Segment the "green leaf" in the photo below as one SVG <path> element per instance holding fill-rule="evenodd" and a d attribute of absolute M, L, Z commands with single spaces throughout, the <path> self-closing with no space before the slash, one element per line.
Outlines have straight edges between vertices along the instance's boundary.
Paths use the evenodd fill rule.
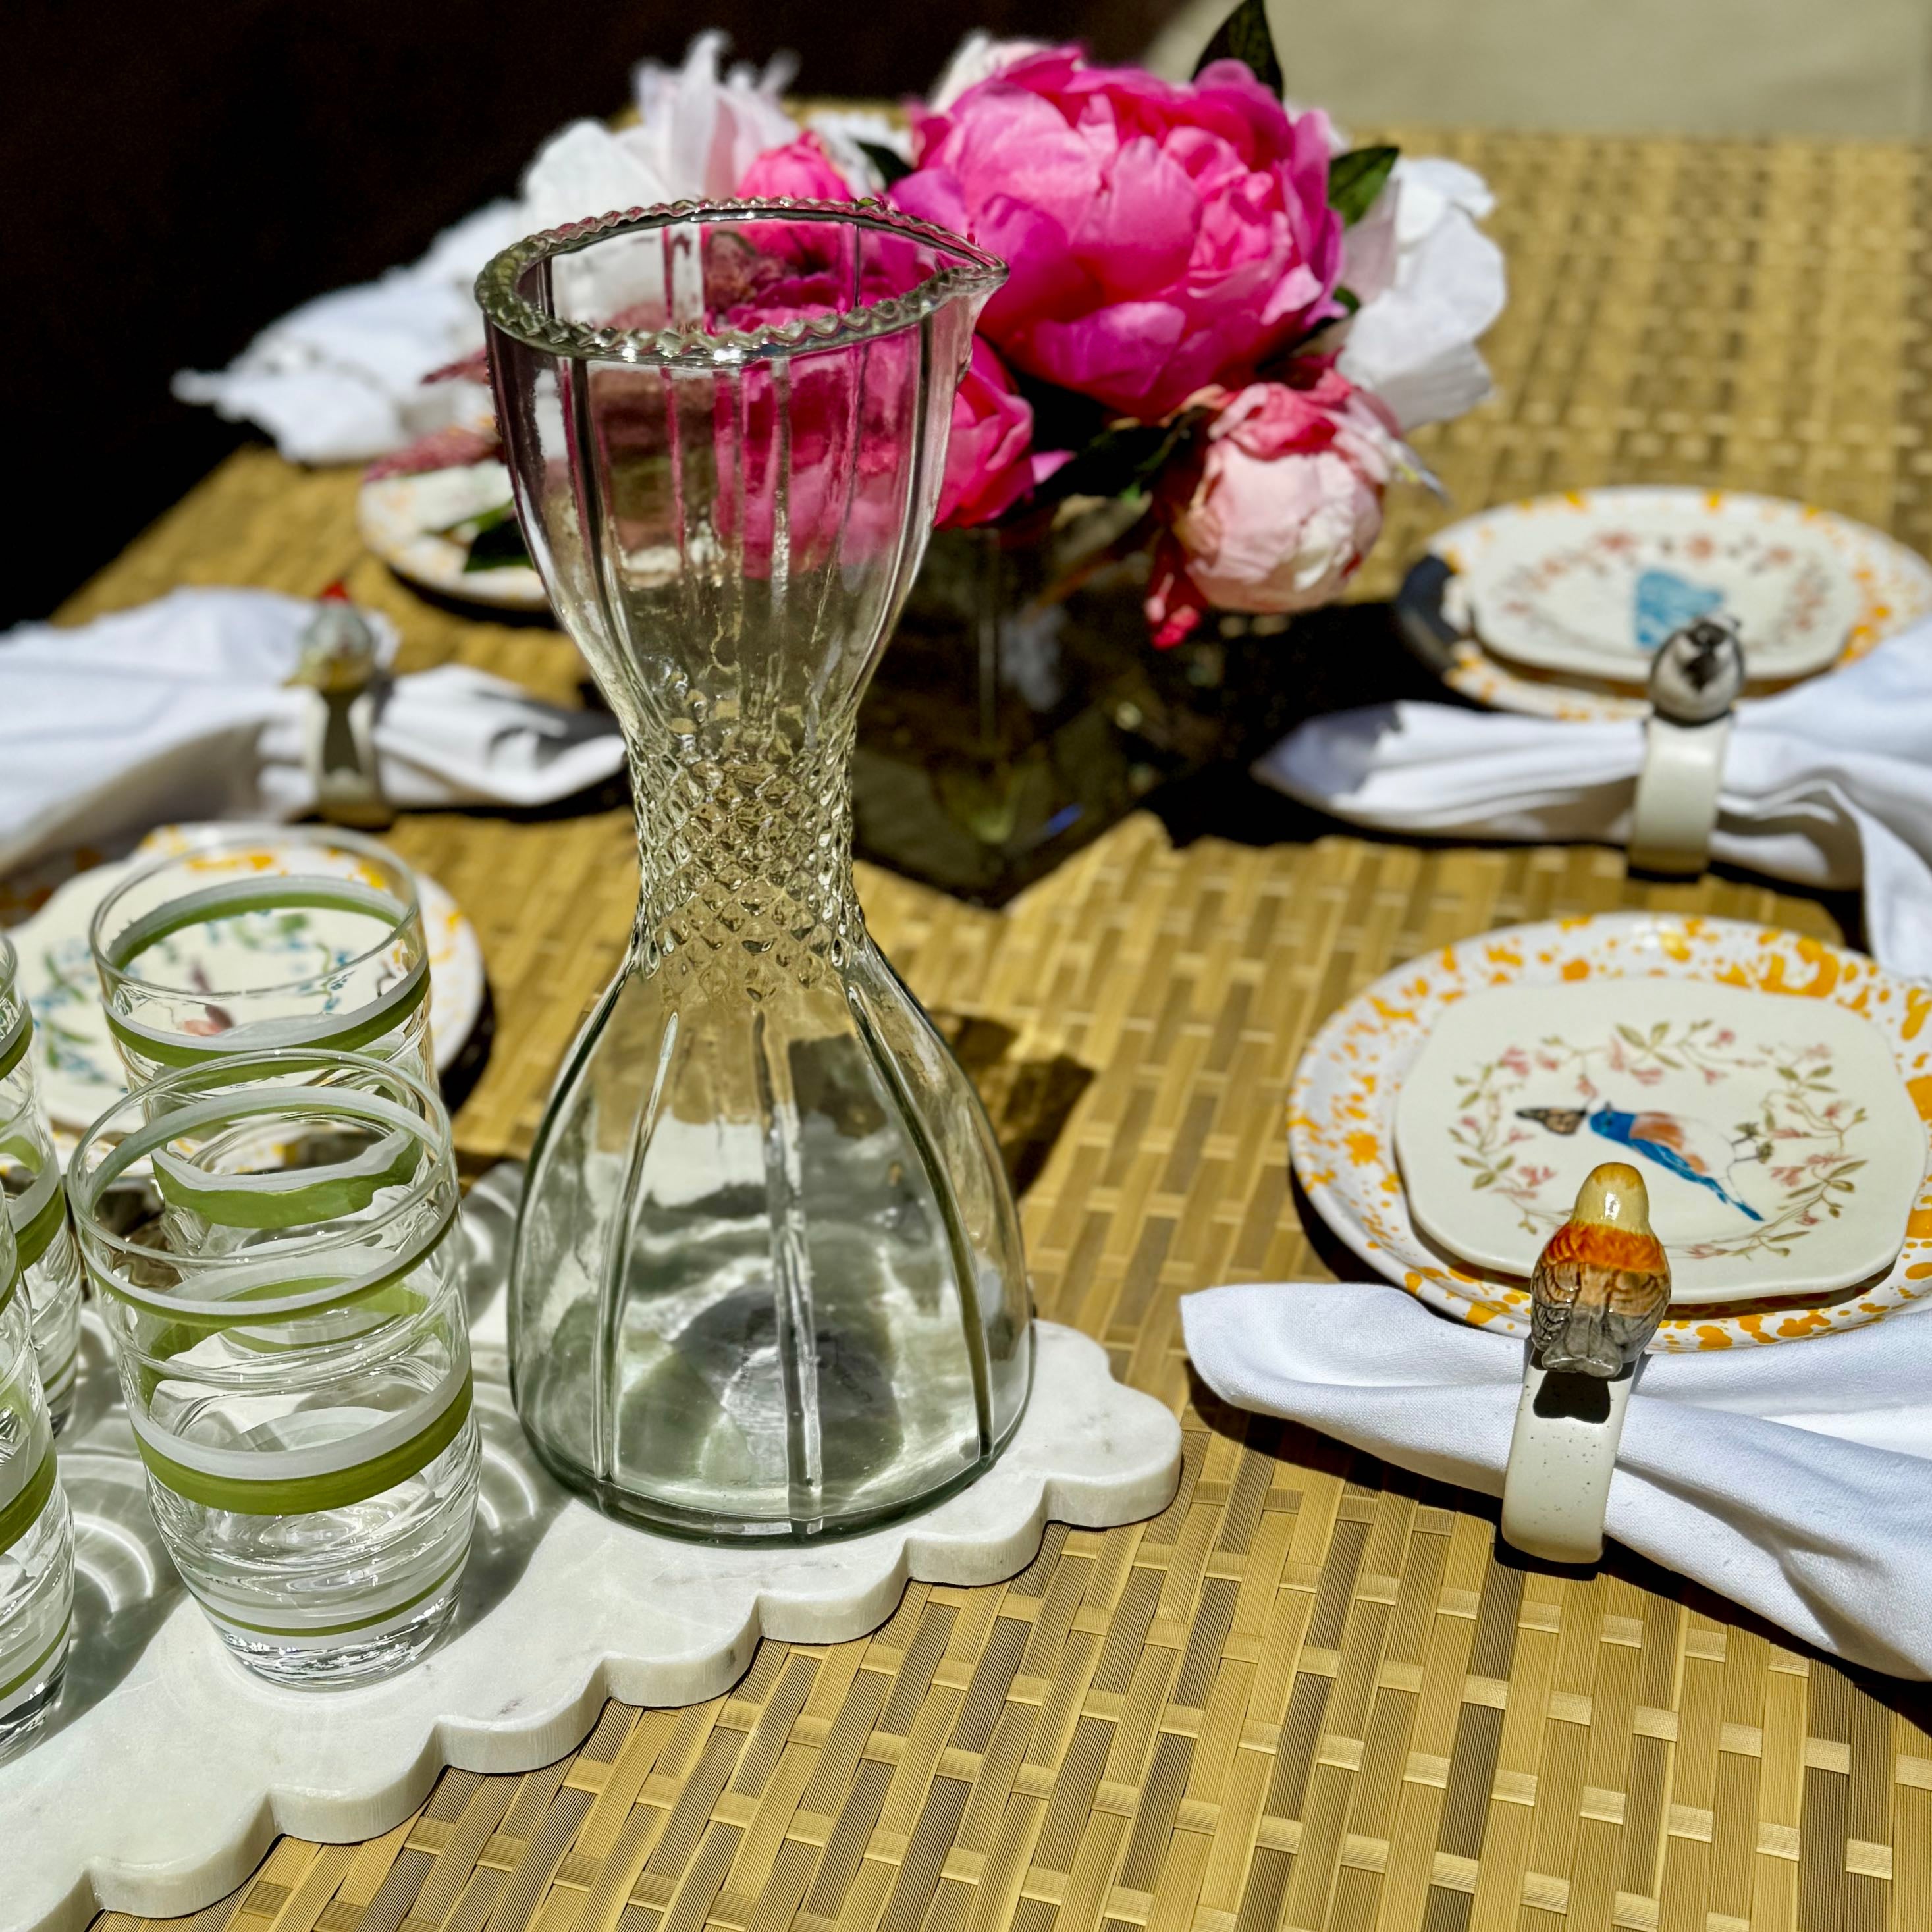
<path fill-rule="evenodd" d="M 1208 65 L 1218 60 L 1231 58 L 1244 62 L 1263 86 L 1279 98 L 1285 91 L 1284 74 L 1268 20 L 1264 0 L 1241 0 L 1208 43 L 1194 70 L 1195 78 Z"/>
<path fill-rule="evenodd" d="M 515 567 L 531 568 L 532 562 L 514 514 L 506 506 L 503 513 L 482 526 L 470 544 L 464 568 L 466 574 L 494 569 Z"/>
<path fill-rule="evenodd" d="M 1352 150 L 1334 158 L 1330 165 L 1328 200 L 1347 225 L 1354 225 L 1366 214 L 1387 184 L 1400 151 L 1394 146 L 1380 145 Z"/>
<path fill-rule="evenodd" d="M 893 149 L 880 143 L 860 141 L 856 144 L 878 172 L 884 185 L 888 188 L 914 171 L 910 164 Z"/>
<path fill-rule="evenodd" d="M 1054 502 L 1072 496 L 1118 497 L 1149 487 L 1171 458 L 1192 434 L 1198 421 L 1211 412 L 1204 409 L 1184 410 L 1171 424 L 1130 424 L 1103 430 L 1042 485 L 1035 494 L 1035 500 Z"/>
<path fill-rule="evenodd" d="M 1640 1049 L 1646 1048 L 1648 1044 L 1642 1036 L 1634 1028 L 1623 1023 L 1617 1023 L 1616 1031 L 1628 1044 Z"/>

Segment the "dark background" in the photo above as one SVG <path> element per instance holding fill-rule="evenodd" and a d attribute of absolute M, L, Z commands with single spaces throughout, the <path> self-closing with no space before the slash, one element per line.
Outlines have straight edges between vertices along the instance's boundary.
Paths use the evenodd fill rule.
<path fill-rule="evenodd" d="M 208 0 L 181 9 L 109 0 L 86 8 L 19 0 L 10 8 L 0 176 L 8 185 L 11 298 L 0 308 L 0 366 L 7 369 L 16 494 L 0 623 L 44 615 L 251 431 L 172 401 L 167 384 L 178 368 L 220 368 L 265 325 L 302 300 L 416 257 L 442 226 L 512 188 L 543 138 L 570 118 L 620 109 L 638 59 L 678 60 L 694 32 L 714 23 L 730 33 L 736 55 L 760 62 L 782 48 L 800 56 L 796 91 L 806 95 L 894 97 L 925 88 L 968 27 L 1048 39 L 1082 38 L 1109 58 L 1136 55 L 1168 10 L 1158 0 L 926 0 L 911 6 L 828 8 L 820 0 L 706 0 L 698 8 L 442 0 Z"/>

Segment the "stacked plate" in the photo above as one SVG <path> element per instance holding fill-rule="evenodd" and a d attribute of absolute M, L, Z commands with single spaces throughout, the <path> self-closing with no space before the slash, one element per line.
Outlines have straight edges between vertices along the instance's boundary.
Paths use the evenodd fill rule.
<path fill-rule="evenodd" d="M 1567 1218 L 1579 1183 L 1600 1161 L 1624 1160 L 1642 1173 L 1672 1268 L 1674 1300 L 1652 1347 L 1680 1352 L 1771 1343 L 1860 1325 L 1908 1308 L 1932 1291 L 1932 1187 L 1924 1118 L 1932 1113 L 1932 990 L 1890 974 L 1862 956 L 1795 934 L 1724 920 L 1622 914 L 1500 930 L 1408 964 L 1371 986 L 1329 1019 L 1304 1055 L 1291 1103 L 1291 1158 L 1310 1201 L 1342 1240 L 1370 1266 L 1444 1312 L 1511 1334 L 1527 1333 L 1530 1274 L 1544 1241 Z"/>
<path fill-rule="evenodd" d="M 32 918 L 14 927 L 9 934 L 20 954 L 21 982 L 34 1012 L 40 1090 L 64 1157 L 77 1135 L 127 1093 L 126 1078 L 109 1030 L 88 936 L 94 910 L 125 874 L 163 853 L 192 850 L 206 838 L 226 838 L 250 828 L 230 824 L 166 826 L 152 832 L 128 858 L 94 866 L 68 879 Z M 441 884 L 418 871 L 416 874 L 429 958 L 432 1033 L 440 1072 L 447 1072 L 458 1057 L 482 1014 L 487 988 L 480 941 L 473 926 Z M 289 969 L 278 947 L 308 948 L 329 943 L 328 914 L 318 911 L 280 920 L 254 939 L 254 966 L 266 985 Z M 284 869 L 277 855 L 295 845 L 279 826 L 263 825 L 259 842 L 228 862 L 254 872 Z M 215 928 L 196 928 L 174 942 L 170 968 L 183 976 L 176 984 L 200 984 L 194 947 L 214 944 Z M 233 961 L 208 962 L 214 980 L 234 972 Z M 314 861 L 311 849 L 302 847 L 304 863 Z"/>
<path fill-rule="evenodd" d="M 1693 488 L 1625 488 L 1574 493 L 1493 508 L 1441 531 L 1405 585 L 1398 605 L 1408 635 L 1454 688 L 1496 708 L 1557 718 L 1598 720 L 1643 715 L 1652 654 L 1673 631 L 1697 616 L 1720 611 L 1737 620 L 1744 645 L 1750 690 L 1762 692 L 1832 670 L 1932 610 L 1932 566 L 1876 530 L 1790 501 Z"/>
<path fill-rule="evenodd" d="M 512 487 L 508 470 L 499 459 L 492 457 L 420 472 L 365 479 L 358 494 L 358 528 L 368 548 L 406 580 L 447 598 L 502 610 L 536 613 L 548 611 L 548 599 L 538 574 L 524 554 L 512 506 Z"/>

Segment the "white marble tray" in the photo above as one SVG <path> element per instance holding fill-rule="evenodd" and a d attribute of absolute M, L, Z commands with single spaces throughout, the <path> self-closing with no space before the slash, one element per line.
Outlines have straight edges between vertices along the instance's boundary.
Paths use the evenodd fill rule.
<path fill-rule="evenodd" d="M 747 1668 L 760 1636 L 824 1643 L 860 1636 L 890 1616 L 909 1580 L 981 1585 L 1014 1574 L 1035 1555 L 1048 1518 L 1092 1528 L 1139 1520 L 1166 1504 L 1178 1479 L 1180 1433 L 1164 1406 L 1112 1381 L 1103 1350 L 1072 1329 L 1040 1323 L 1036 1384 L 1025 1420 L 1001 1462 L 974 1487 L 900 1528 L 812 1550 L 716 1550 L 614 1525 L 557 1486 L 531 1455 L 513 1417 L 506 1378 L 501 1295 L 488 1287 L 476 1328 L 478 1406 L 485 1433 L 482 1509 L 457 1633 L 420 1666 L 389 1683 L 349 1692 L 302 1693 L 262 1686 L 230 1660 L 178 1582 L 152 1526 L 102 1333 L 89 1315 L 80 1399 L 59 1464 L 77 1520 L 76 1637 L 62 1700 L 42 1740 L 0 1768 L 0 1932 L 74 1932 L 100 1906 L 153 1916 L 191 1912 L 236 1887 L 282 1831 L 318 1841 L 358 1841 L 388 1830 L 422 1802 L 444 1764 L 486 1772 L 522 1772 L 555 1760 L 586 1735 L 608 1696 L 647 1705 L 677 1706 L 718 1695 Z M 464 1228 L 485 1276 L 509 1209 L 488 1177 L 472 1193 Z"/>

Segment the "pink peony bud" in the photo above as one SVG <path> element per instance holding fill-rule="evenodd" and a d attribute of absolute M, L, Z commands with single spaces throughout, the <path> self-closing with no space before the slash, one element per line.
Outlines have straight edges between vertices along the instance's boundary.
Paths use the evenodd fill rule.
<path fill-rule="evenodd" d="M 787 145 L 763 152 L 748 166 L 739 183 L 737 193 L 746 198 L 849 201 L 855 198 L 854 190 L 834 165 L 817 134 L 808 130 Z"/>
<path fill-rule="evenodd" d="M 1290 613 L 1313 608 L 1336 597 L 1381 531 L 1382 491 L 1407 460 L 1393 425 L 1376 400 L 1323 363 L 1304 364 L 1306 386 L 1256 382 L 1232 394 L 1216 387 L 1198 392 L 1191 400 L 1214 410 L 1197 466 L 1169 485 L 1147 610 L 1157 645 L 1178 643 L 1195 628 L 1204 608 L 1257 614 Z"/>

